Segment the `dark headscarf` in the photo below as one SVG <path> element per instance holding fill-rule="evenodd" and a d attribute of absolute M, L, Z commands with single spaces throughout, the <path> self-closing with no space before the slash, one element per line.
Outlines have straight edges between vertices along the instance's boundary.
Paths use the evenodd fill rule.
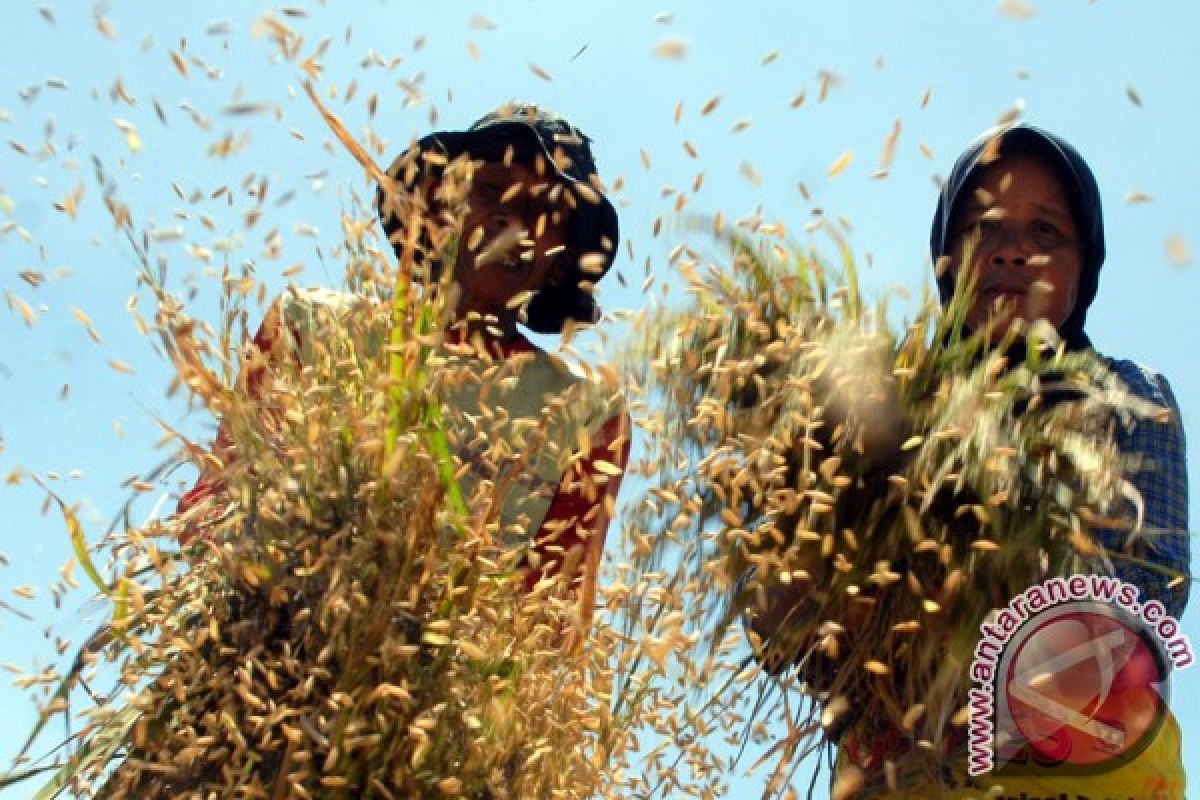
<path fill-rule="evenodd" d="M 930 241 L 931 252 L 935 264 L 953 248 L 954 223 L 960 200 L 976 179 L 984 158 L 994 140 L 999 137 L 999 155 L 1022 153 L 1039 157 L 1056 172 L 1068 194 L 1072 214 L 1080 239 L 1082 258 L 1078 289 L 1074 309 L 1058 330 L 1059 334 L 1070 349 L 1087 349 L 1092 345 L 1084 330 L 1087 311 L 1096 295 L 1100 270 L 1105 257 L 1104 235 L 1100 193 L 1093 173 L 1077 150 L 1062 138 L 1040 128 L 1022 123 L 1010 127 L 990 130 L 979 137 L 960 155 L 942 189 L 933 220 Z M 937 280 L 941 300 L 944 305 L 953 293 L 955 281 L 949 270 L 944 270 Z"/>

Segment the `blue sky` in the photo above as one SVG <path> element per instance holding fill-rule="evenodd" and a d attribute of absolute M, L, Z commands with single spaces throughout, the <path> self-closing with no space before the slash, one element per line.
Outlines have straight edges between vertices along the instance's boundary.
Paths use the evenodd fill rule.
<path fill-rule="evenodd" d="M 900 285 L 919 293 L 929 272 L 926 244 L 937 176 L 946 173 L 959 149 L 1019 101 L 1027 119 L 1067 136 L 1092 164 L 1104 193 L 1109 254 L 1088 330 L 1103 353 L 1142 361 L 1170 378 L 1184 414 L 1192 475 L 1200 475 L 1200 372 L 1194 366 L 1199 333 L 1200 264 L 1177 265 L 1166 252 L 1171 236 L 1200 249 L 1195 194 L 1200 178 L 1196 149 L 1199 5 L 1186 0 L 1138 3 L 1074 0 L 1035 3 L 1033 17 L 1017 20 L 990 1 L 924 0 L 909 2 L 576 3 L 523 0 L 469 3 L 335 2 L 170 4 L 120 0 L 98 6 L 61 2 L 11 4 L 0 37 L 0 290 L 28 302 L 38 321 L 27 326 L 12 301 L 0 305 L 0 476 L 18 470 L 43 475 L 69 502 L 78 502 L 93 540 L 126 498 L 120 483 L 160 461 L 155 415 L 202 438 L 212 422 L 165 393 L 170 369 L 137 332 L 127 308 L 137 270 L 130 247 L 114 233 L 95 174 L 100 163 L 141 226 L 156 230 L 174 287 L 195 286 L 197 313 L 215 321 L 215 283 L 204 269 L 249 261 L 272 293 L 286 285 L 285 270 L 302 264 L 299 283 L 334 283 L 341 273 L 331 253 L 350 194 L 370 191 L 357 166 L 330 138 L 301 90 L 303 76 L 253 24 L 270 9 L 302 36 L 305 56 L 329 36 L 318 87 L 356 135 L 370 125 L 390 156 L 432 126 L 461 127 L 507 99 L 533 100 L 567 115 L 594 139 L 598 166 L 609 183 L 623 175 L 618 205 L 629 248 L 618 262 L 626 287 L 610 276 L 599 295 L 606 310 L 640 307 L 646 270 L 664 282 L 674 229 L 652 236 L 653 219 L 670 215 L 678 191 L 688 192 L 687 210 L 735 217 L 758 209 L 802 236 L 815 211 L 846 219 L 872 291 Z M 28 483 L 0 486 L 0 598 L 36 617 L 31 623 L 0 609 L 0 662 L 26 667 L 58 661 L 44 626 L 76 636 L 88 630 L 80 592 L 55 611 L 46 590 L 70 552 L 59 517 L 41 512 L 43 494 Z M 1200 670 L 1179 673 L 1172 687 L 1189 764 L 1200 764 Z M 33 716 L 25 695 L 1 680 L 0 764 L 6 764 Z M 898 119 L 901 131 L 888 178 L 874 180 L 884 142 Z M 246 188 L 268 183 L 260 221 L 245 231 L 243 214 L 257 204 Z M 83 186 L 75 219 L 54 208 Z M 686 55 L 677 61 L 655 54 L 665 39 Z M 89 316 L 103 341 L 94 343 L 73 308 Z M 847 151 L 854 160 L 832 178 L 828 168 Z M 1200 643 L 1194 612 L 1184 617 L 1184 631 Z M 223 157 L 209 153 L 224 139 L 236 151 Z M 36 587 L 32 602 L 11 593 L 23 585 Z M 283 240 L 275 253 L 264 252 L 272 230 Z M 249 104 L 267 111 L 240 115 L 227 110 Z M 20 273 L 44 275 L 35 288 Z M 1137 191 L 1150 202 L 1126 202 Z M 157 496 L 138 505 L 147 514 Z"/>

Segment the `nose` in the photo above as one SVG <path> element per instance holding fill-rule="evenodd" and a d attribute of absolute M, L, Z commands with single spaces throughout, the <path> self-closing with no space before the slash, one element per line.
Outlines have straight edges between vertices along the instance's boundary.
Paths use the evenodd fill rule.
<path fill-rule="evenodd" d="M 991 265 L 999 267 L 1006 267 L 1013 266 L 1022 267 L 1027 264 L 1027 259 L 1024 255 L 1017 253 L 1010 254 L 1003 252 L 995 252 L 991 258 Z"/>
<path fill-rule="evenodd" d="M 997 239 L 994 243 L 991 251 L 989 261 L 993 266 L 1002 267 L 1009 267 L 1014 266 L 1023 267 L 1027 265 L 1032 254 L 1029 248 L 1029 243 L 1026 237 L 1004 225 L 997 233 Z"/>
<path fill-rule="evenodd" d="M 527 236 L 527 229 L 519 215 L 506 211 L 499 210 L 489 218 L 487 226 L 489 239 L 507 251 L 518 251 L 520 247 L 519 242 Z"/>

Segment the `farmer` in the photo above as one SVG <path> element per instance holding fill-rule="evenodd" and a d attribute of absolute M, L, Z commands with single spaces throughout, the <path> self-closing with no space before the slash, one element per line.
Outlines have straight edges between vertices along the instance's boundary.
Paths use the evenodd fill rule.
<path fill-rule="evenodd" d="M 1039 319 L 1050 323 L 1069 351 L 1093 348 L 1085 330 L 1086 314 L 1096 295 L 1105 249 L 1100 193 L 1092 172 L 1078 152 L 1062 138 L 1031 125 L 1021 124 L 982 136 L 960 156 L 942 190 L 933 221 L 930 244 L 935 264 L 942 266 L 936 279 L 943 304 L 949 301 L 968 246 L 972 249 L 971 267 L 978 283 L 975 301 L 968 314 L 967 325 L 976 330 L 991 320 L 996 341 L 1002 337 L 1017 319 L 1027 326 Z M 1143 599 L 1158 599 L 1178 619 L 1187 603 L 1189 587 L 1188 491 L 1184 439 L 1179 408 L 1166 378 L 1132 361 L 1106 358 L 1107 365 L 1133 394 L 1170 412 L 1165 422 L 1140 421 L 1133 426 L 1116 427 L 1119 450 L 1142 463 L 1129 476 L 1144 500 L 1143 535 L 1132 537 L 1120 530 L 1092 531 L 1113 557 L 1114 574 L 1140 588 Z"/>
<path fill-rule="evenodd" d="M 559 579 L 574 590 L 583 631 L 592 617 L 596 578 L 606 530 L 630 449 L 630 421 L 615 387 L 580 375 L 530 341 L 517 326 L 520 321 L 537 333 L 553 334 L 600 319 L 591 288 L 613 264 L 618 240 L 618 218 L 597 177 L 589 139 L 565 120 L 528 104 L 498 108 L 463 131 L 442 131 L 425 136 L 396 159 L 376 197 L 377 211 L 398 258 L 414 265 L 416 282 L 433 295 L 445 270 L 452 271 L 441 286 L 453 312 L 431 359 L 439 368 L 431 371 L 468 510 L 477 510 L 494 485 L 499 508 L 494 532 L 505 543 L 523 554 L 524 584 L 529 590 L 544 578 Z M 262 356 L 248 358 L 241 379 L 247 392 L 258 394 L 271 361 L 300 353 L 314 309 L 345 316 L 366 299 L 324 289 L 288 292 L 271 307 L 253 343 Z M 204 477 L 180 502 L 181 513 L 214 492 L 216 483 Z M 230 438 L 221 429 L 215 449 L 225 458 Z"/>
<path fill-rule="evenodd" d="M 1105 249 L 1099 190 L 1092 172 L 1075 149 L 1060 138 L 1033 126 L 1018 125 L 985 133 L 960 156 L 943 187 L 933 221 L 931 243 L 941 301 L 949 304 L 961 277 L 973 279 L 977 291 L 966 316 L 966 328 L 989 333 L 993 347 L 1005 346 L 1011 330 L 1018 335 L 1009 360 L 1025 358 L 1024 335 L 1034 328 L 1051 328 L 1068 350 L 1079 351 L 1093 347 L 1085 331 L 1086 314 L 1096 295 Z M 842 775 L 856 766 L 869 776 L 861 796 L 941 798 L 995 797 L 1182 798 L 1185 791 L 1178 724 L 1168 713 L 1148 729 L 1135 717 L 1146 709 L 1126 707 L 1129 715 L 1105 721 L 1141 743 L 1118 759 L 1095 764 L 1087 775 L 1067 761 L 1052 767 L 1042 751 L 1006 756 L 1008 769 L 971 778 L 966 771 L 966 735 L 951 737 L 945 785 L 934 785 L 926 775 L 896 775 L 895 792 L 888 793 L 875 778 L 885 774 L 885 764 L 916 745 L 900 731 L 877 730 L 842 740 L 835 774 Z M 1141 604 L 1157 601 L 1176 620 L 1183 611 L 1189 590 L 1189 552 L 1186 463 L 1180 413 L 1166 379 L 1128 360 L 1104 359 L 1110 369 L 1131 393 L 1168 412 L 1161 420 L 1142 419 L 1115 427 L 1117 446 L 1134 463 L 1129 475 L 1144 504 L 1141 529 L 1092 529 L 1091 534 L 1107 552 L 1114 576 L 1137 587 Z M 766 586 L 766 604 L 747 620 L 752 631 L 764 640 L 776 634 L 811 589 L 806 583 Z M 1062 686 L 1058 675 L 1046 675 L 1049 694 L 1060 688 L 1067 694 L 1079 687 Z M 1060 719 L 1053 734 L 1070 745 L 1070 733 Z M 768 660 L 764 665 L 774 672 L 785 665 Z M 1110 687 L 1113 693 L 1128 692 L 1128 687 Z M 1138 725 L 1150 734 L 1137 738 Z M 950 604 L 941 613 L 954 614 Z"/>
<path fill-rule="evenodd" d="M 950 302 L 960 270 L 968 269 L 977 286 L 965 323 L 973 330 L 990 330 L 992 344 L 999 344 L 1014 325 L 1023 333 L 1040 321 L 1050 324 L 1068 351 L 1093 348 L 1085 329 L 1087 312 L 1096 295 L 1105 249 L 1100 195 L 1095 178 L 1080 154 L 1062 138 L 1036 127 L 1022 124 L 984 134 L 959 157 L 942 189 L 933 220 L 930 243 L 941 301 Z M 1166 378 L 1132 361 L 1106 358 L 1107 366 L 1134 395 L 1170 412 L 1161 422 L 1145 419 L 1115 426 L 1118 449 L 1135 462 L 1128 477 L 1140 493 L 1144 508 L 1141 530 L 1094 529 L 1090 532 L 1109 554 L 1114 576 L 1139 588 L 1141 604 L 1157 599 L 1176 620 L 1184 612 L 1189 588 L 1188 493 L 1184 436 L 1178 407 Z M 980 789 L 1003 786 L 1002 797 L 1090 797 L 1183 798 L 1185 784 L 1178 725 L 1168 711 L 1165 720 L 1147 739 L 1143 750 L 1092 767 L 1090 773 L 1064 765 L 1033 767 L 1026 758 L 1023 771 L 980 775 L 964 789 L 904 785 L 892 797 L 978 797 Z M 1134 735 L 1132 716 L 1108 721 Z M 843 750 L 843 760 L 869 760 L 872 755 Z"/>

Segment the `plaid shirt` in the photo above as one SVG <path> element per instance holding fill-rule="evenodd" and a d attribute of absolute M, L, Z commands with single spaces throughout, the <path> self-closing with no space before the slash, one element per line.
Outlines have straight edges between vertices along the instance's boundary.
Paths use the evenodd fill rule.
<path fill-rule="evenodd" d="M 1134 395 L 1171 411 L 1171 419 L 1162 424 L 1144 418 L 1118 428 L 1116 436 L 1119 450 L 1138 461 L 1129 478 L 1141 495 L 1144 506 L 1143 526 L 1132 549 L 1125 548 L 1127 531 L 1104 529 L 1093 532 L 1112 555 L 1116 577 L 1140 587 L 1142 597 L 1161 600 L 1174 617 L 1179 618 L 1187 602 L 1190 585 L 1190 538 L 1188 530 L 1188 488 L 1184 432 L 1177 402 L 1165 378 L 1131 361 L 1109 359 L 1109 367 Z M 1181 575 L 1186 579 L 1172 587 L 1168 585 Z"/>

